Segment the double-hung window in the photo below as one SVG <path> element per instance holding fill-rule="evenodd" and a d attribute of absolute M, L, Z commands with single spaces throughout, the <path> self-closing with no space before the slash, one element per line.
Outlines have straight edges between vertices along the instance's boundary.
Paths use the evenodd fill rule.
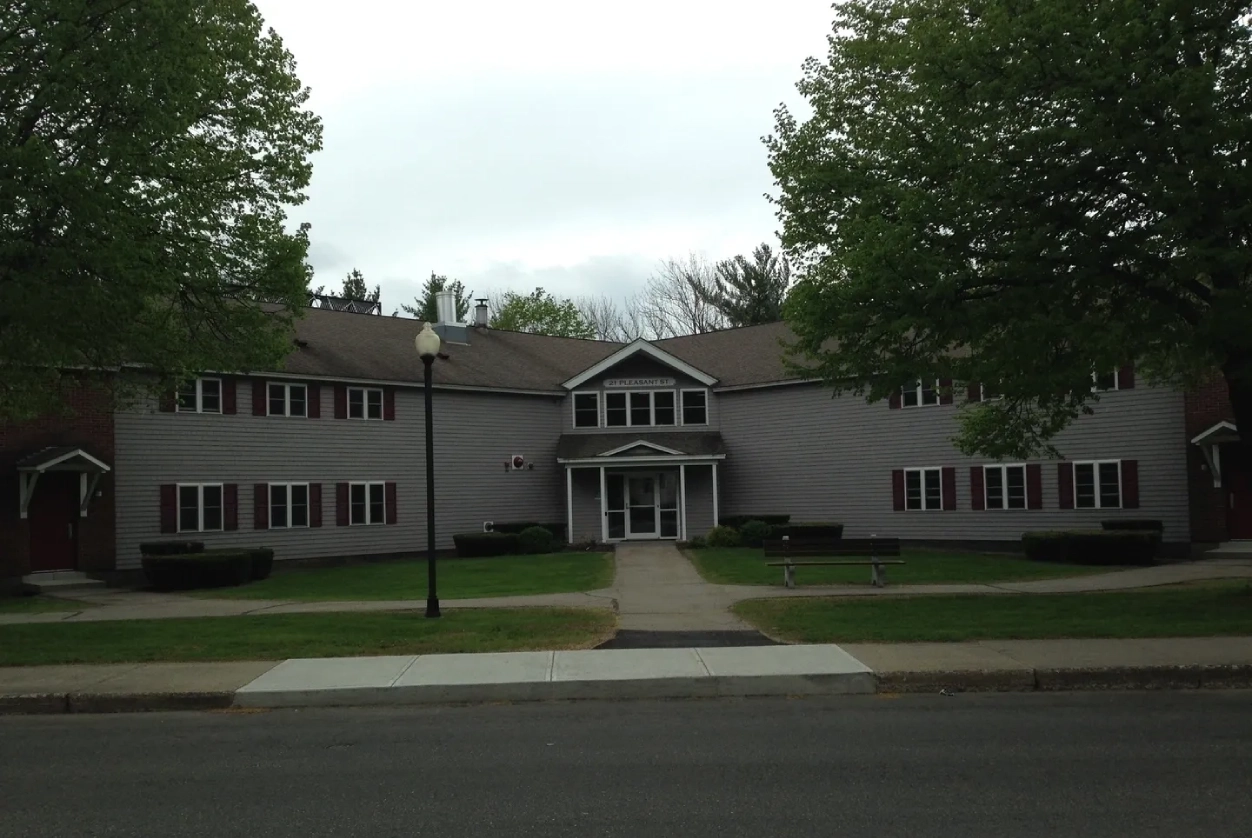
<path fill-rule="evenodd" d="M 269 528 L 297 528 L 309 526 L 309 485 L 305 483 L 269 483 L 270 503 Z"/>
<path fill-rule="evenodd" d="M 1120 508 L 1122 504 L 1121 462 L 1117 460 L 1078 462 L 1073 463 L 1074 493 L 1074 504 L 1077 509 L 1092 509 Z"/>
<path fill-rule="evenodd" d="M 702 389 L 697 390 L 683 390 L 681 394 L 682 414 L 682 425 L 708 425 L 707 398 L 707 391 Z"/>
<path fill-rule="evenodd" d="M 984 466 L 985 508 L 989 510 L 1027 509 L 1026 468 L 1023 464 Z"/>
<path fill-rule="evenodd" d="M 175 407 L 178 412 L 207 413 L 222 413 L 222 387 L 221 380 L 216 378 L 198 378 L 186 382 L 179 388 Z"/>
<path fill-rule="evenodd" d="M 599 426 L 599 392 L 580 392 L 573 395 L 573 427 L 578 428 L 595 428 Z"/>
<path fill-rule="evenodd" d="M 349 488 L 350 510 L 350 525 L 360 525 L 386 524 L 385 505 L 385 484 L 381 482 L 360 482 L 350 484 Z"/>
<path fill-rule="evenodd" d="M 612 427 L 625 427 L 629 425 L 629 412 L 627 404 L 627 392 L 607 392 L 605 396 L 605 425 Z"/>
<path fill-rule="evenodd" d="M 1120 370 L 1115 370 L 1117 369 L 1103 372 L 1095 372 L 1092 374 L 1093 386 L 1093 391 L 1115 391 L 1121 389 Z"/>
<path fill-rule="evenodd" d="M 923 469 L 905 469 L 905 510 L 942 510 L 942 476 L 940 468 L 925 468 Z"/>
<path fill-rule="evenodd" d="M 223 530 L 223 484 L 179 484 L 177 488 L 178 494 L 178 532 L 195 532 L 218 531 Z"/>
<path fill-rule="evenodd" d="M 629 392 L 630 426 L 652 426 L 652 401 L 650 392 Z"/>
<path fill-rule="evenodd" d="M 348 417 L 352 419 L 383 420 L 383 390 L 378 388 L 367 388 L 351 387 L 347 389 Z"/>
<path fill-rule="evenodd" d="M 677 419 L 674 390 L 657 390 L 653 391 L 608 392 L 604 394 L 605 400 L 605 425 L 611 427 L 629 427 L 674 426 Z"/>
<path fill-rule="evenodd" d="M 657 391 L 652 392 L 654 420 L 653 424 L 659 426 L 672 426 L 676 424 L 675 393 L 671 390 Z"/>
<path fill-rule="evenodd" d="M 307 417 L 307 385 L 301 384 L 268 383 L 268 415 L 275 416 Z"/>
<path fill-rule="evenodd" d="M 901 406 L 906 407 L 914 407 L 934 405 L 939 404 L 939 384 L 937 380 L 919 380 L 915 387 L 902 387 L 901 392 Z"/>

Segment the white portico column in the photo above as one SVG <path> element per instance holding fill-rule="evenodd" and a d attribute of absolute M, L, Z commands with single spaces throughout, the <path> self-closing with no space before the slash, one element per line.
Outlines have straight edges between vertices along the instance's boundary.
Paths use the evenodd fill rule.
<path fill-rule="evenodd" d="M 712 490 L 714 526 L 718 526 L 720 517 L 719 508 L 718 466 L 716 462 L 711 463 L 712 473 Z"/>
<path fill-rule="evenodd" d="M 679 538 L 685 541 L 687 540 L 687 510 L 686 487 L 686 464 L 680 464 L 680 515 Z"/>
<path fill-rule="evenodd" d="M 572 479 L 572 467 L 566 466 L 567 484 L 567 543 L 572 544 L 574 540 L 573 502 Z"/>
<path fill-rule="evenodd" d="M 608 539 L 607 505 L 606 476 L 606 470 L 604 466 L 599 466 L 600 478 L 600 501 L 601 523 L 602 534 L 601 535 L 601 543 L 607 543 Z"/>

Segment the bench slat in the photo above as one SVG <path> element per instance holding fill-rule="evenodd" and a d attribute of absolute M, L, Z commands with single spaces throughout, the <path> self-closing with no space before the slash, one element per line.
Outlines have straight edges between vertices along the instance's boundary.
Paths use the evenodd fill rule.
<path fill-rule="evenodd" d="M 836 561 L 814 562 L 809 561 L 791 562 L 768 562 L 766 566 L 831 566 L 850 565 L 861 566 L 878 564 L 885 565 L 904 565 L 907 563 L 903 560 L 898 560 L 888 559 L 880 561 L 865 559 L 866 560 L 846 561 Z"/>

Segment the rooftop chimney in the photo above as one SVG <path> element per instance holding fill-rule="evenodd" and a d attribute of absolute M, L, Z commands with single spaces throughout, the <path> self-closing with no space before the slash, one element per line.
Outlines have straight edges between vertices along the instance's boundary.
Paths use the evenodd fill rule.
<path fill-rule="evenodd" d="M 448 325 L 455 325 L 458 321 L 456 307 L 456 299 L 455 292 L 451 290 L 441 290 L 436 293 L 436 299 L 437 319 L 438 323 Z"/>
<path fill-rule="evenodd" d="M 478 298 L 476 302 L 474 317 L 474 324 L 476 327 L 485 328 L 488 326 L 488 306 L 486 298 Z"/>

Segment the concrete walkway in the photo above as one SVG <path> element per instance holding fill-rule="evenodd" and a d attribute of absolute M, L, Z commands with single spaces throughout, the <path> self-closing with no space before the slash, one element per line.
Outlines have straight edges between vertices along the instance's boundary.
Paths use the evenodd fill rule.
<path fill-rule="evenodd" d="M 756 631 L 728 610 L 736 598 L 722 586 L 710 585 L 701 578 L 692 564 L 668 541 L 618 545 L 616 552 L 616 573 L 613 586 L 604 593 L 616 599 L 620 629 L 625 630 L 664 631 Z"/>

